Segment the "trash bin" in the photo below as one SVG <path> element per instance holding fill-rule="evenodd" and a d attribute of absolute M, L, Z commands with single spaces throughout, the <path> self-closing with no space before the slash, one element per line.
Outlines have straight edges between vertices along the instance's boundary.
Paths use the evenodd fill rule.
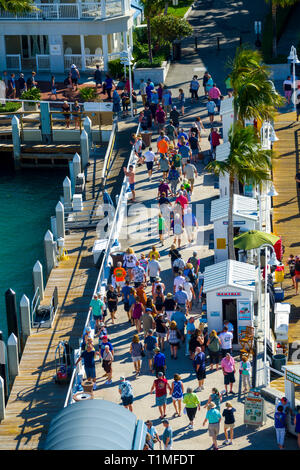
<path fill-rule="evenodd" d="M 181 41 L 179 40 L 175 40 L 173 43 L 173 60 L 181 60 Z"/>
<path fill-rule="evenodd" d="M 273 362 L 272 364 L 274 369 L 281 371 L 283 366 L 285 366 L 287 362 L 287 358 L 286 355 L 282 354 L 277 354 L 273 356 Z"/>
<path fill-rule="evenodd" d="M 146 147 L 147 147 L 151 146 L 152 132 L 148 131 L 145 131 L 141 133 L 142 139 L 142 140 L 144 143 Z"/>

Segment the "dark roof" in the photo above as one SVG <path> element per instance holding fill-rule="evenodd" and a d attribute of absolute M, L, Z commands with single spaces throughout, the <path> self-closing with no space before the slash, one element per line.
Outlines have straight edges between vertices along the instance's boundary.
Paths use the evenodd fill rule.
<path fill-rule="evenodd" d="M 61 410 L 51 421 L 45 445 L 45 450 L 121 450 L 142 449 L 145 441 L 145 426 L 142 421 L 138 421 L 135 415 L 123 407 L 115 403 L 100 399 L 93 399 L 74 403 Z"/>

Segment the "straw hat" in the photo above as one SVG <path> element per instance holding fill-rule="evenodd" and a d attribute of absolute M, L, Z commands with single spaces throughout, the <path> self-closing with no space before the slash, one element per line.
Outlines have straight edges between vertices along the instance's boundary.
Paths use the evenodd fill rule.
<path fill-rule="evenodd" d="M 173 296 L 173 294 L 169 292 L 167 295 L 167 298 L 172 298 Z"/>

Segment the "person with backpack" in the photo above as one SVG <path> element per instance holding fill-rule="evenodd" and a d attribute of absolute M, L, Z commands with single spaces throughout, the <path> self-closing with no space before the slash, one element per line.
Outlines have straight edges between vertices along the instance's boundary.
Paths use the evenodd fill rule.
<path fill-rule="evenodd" d="M 75 64 L 72 64 L 71 67 L 70 72 L 71 72 L 72 90 L 73 91 L 77 91 L 78 89 L 78 81 L 80 77 L 79 71 Z"/>
<path fill-rule="evenodd" d="M 98 63 L 96 66 L 96 69 L 94 73 L 94 76 L 96 91 L 98 87 L 98 85 L 102 86 L 102 70 L 101 72 L 100 67 Z"/>
<path fill-rule="evenodd" d="M 121 382 L 119 386 L 119 393 L 120 393 L 123 406 L 133 412 L 133 406 L 132 408 L 133 398 L 133 390 L 131 385 L 129 381 L 124 378 L 126 377 L 122 376 L 120 378 Z"/>
<path fill-rule="evenodd" d="M 213 370 L 213 365 L 216 364 L 216 370 L 220 369 L 219 368 L 220 356 L 221 342 L 217 335 L 216 331 L 212 330 L 209 336 L 207 343 L 207 347 L 209 352 L 210 362 L 210 370 Z"/>
<path fill-rule="evenodd" d="M 37 72 L 32 71 L 31 75 L 32 76 L 28 78 L 26 84 L 27 84 L 27 88 L 28 90 L 32 88 L 36 88 L 37 87 L 37 83 L 35 79 L 36 73 Z"/>

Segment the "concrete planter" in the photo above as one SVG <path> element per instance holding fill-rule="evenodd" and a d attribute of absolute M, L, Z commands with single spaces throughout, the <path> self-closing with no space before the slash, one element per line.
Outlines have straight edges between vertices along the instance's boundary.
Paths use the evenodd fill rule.
<path fill-rule="evenodd" d="M 30 111 L 34 112 L 38 110 L 38 105 L 36 103 L 24 102 L 23 103 L 23 110 L 26 111 Z"/>
<path fill-rule="evenodd" d="M 140 84 L 140 79 L 142 79 L 143 78 L 146 83 L 149 77 L 156 86 L 160 83 L 164 83 L 170 66 L 170 62 L 164 61 L 161 67 L 149 68 L 134 68 L 134 85 L 137 86 Z"/>

